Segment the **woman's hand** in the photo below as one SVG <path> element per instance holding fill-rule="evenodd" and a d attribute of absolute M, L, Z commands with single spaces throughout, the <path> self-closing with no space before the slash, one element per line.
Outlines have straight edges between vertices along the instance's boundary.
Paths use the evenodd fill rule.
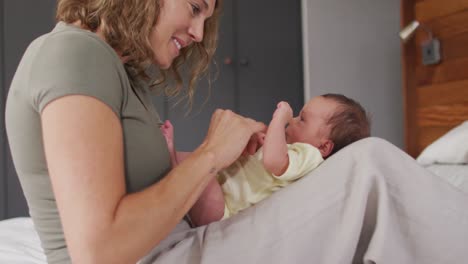
<path fill-rule="evenodd" d="M 226 167 L 233 163 L 243 152 L 246 148 L 247 144 L 253 135 L 258 132 L 263 132 L 266 128 L 264 124 L 241 116 L 229 110 L 224 110 L 218 109 L 212 116 L 210 126 L 206 137 L 201 147 L 208 151 L 212 151 L 216 158 L 216 169 L 218 170 Z"/>

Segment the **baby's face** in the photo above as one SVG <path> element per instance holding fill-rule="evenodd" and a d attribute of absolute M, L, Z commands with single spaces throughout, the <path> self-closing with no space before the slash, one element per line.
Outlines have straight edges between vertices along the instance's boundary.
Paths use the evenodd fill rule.
<path fill-rule="evenodd" d="M 330 128 L 327 124 L 328 120 L 338 107 L 338 105 L 335 101 L 319 96 L 313 98 L 304 106 L 299 115 L 291 120 L 286 130 L 286 137 L 287 143 L 291 144 L 297 142 L 308 143 L 318 148 L 325 140 L 329 139 Z"/>

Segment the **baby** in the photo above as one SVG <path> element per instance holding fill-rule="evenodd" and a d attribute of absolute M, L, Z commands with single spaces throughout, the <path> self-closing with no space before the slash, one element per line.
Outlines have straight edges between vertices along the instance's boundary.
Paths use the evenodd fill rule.
<path fill-rule="evenodd" d="M 189 212 L 189 216 L 192 222 L 196 226 L 206 225 L 212 222 L 227 218 L 263 200 L 279 189 L 284 187 L 312 171 L 325 159 L 342 148 L 360 139 L 370 136 L 370 124 L 368 116 L 360 104 L 351 99 L 339 94 L 325 94 L 311 99 L 303 108 L 297 117 L 293 117 L 293 112 L 289 104 L 285 102 L 279 102 L 265 135 L 261 136 L 260 144 L 262 147 L 253 155 L 242 156 L 234 163 L 227 168 L 220 171 L 215 179 L 210 182 L 198 200 Z M 177 165 L 173 139 L 173 127 L 167 120 L 161 129 L 166 138 L 171 155 L 171 162 L 173 166 Z"/>

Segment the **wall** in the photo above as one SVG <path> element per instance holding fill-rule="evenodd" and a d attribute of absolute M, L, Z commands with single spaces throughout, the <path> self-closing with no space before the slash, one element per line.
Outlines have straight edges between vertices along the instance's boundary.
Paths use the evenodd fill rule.
<path fill-rule="evenodd" d="M 393 0 L 302 0 L 303 10 L 303 20 L 305 99 L 318 95 L 331 92 L 344 94 L 359 101 L 372 115 L 372 135 L 386 139 L 399 147 L 403 147 L 403 125 L 400 42 L 398 34 L 400 27 L 400 2 Z"/>

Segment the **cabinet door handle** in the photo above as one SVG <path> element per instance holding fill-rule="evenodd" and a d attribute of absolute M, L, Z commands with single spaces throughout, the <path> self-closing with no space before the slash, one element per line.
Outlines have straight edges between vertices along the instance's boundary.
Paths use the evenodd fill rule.
<path fill-rule="evenodd" d="M 249 64 L 249 62 L 248 58 L 241 58 L 239 61 L 240 66 L 245 67 L 247 67 Z"/>
<path fill-rule="evenodd" d="M 229 55 L 228 57 L 225 57 L 223 61 L 224 65 L 232 65 L 233 60 L 232 59 Z"/>

